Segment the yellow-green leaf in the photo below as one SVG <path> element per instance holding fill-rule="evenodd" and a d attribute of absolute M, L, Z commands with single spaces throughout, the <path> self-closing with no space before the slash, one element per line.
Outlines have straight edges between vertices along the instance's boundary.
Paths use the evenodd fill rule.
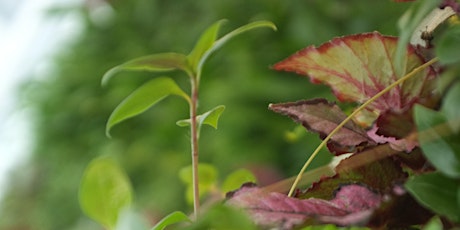
<path fill-rule="evenodd" d="M 146 83 L 140 87 L 136 90 L 119 104 L 112 113 L 107 123 L 106 128 L 106 135 L 110 137 L 110 129 L 115 125 L 127 119 L 142 113 L 166 97 L 170 95 L 177 95 L 183 98 L 189 102 L 190 101 L 189 97 L 172 79 L 165 77 L 159 77 L 161 78 L 156 78 Z"/>
<path fill-rule="evenodd" d="M 132 190 L 131 185 L 127 176 L 117 163 L 113 159 L 106 157 L 102 157 L 94 160 L 89 164 L 84 173 L 81 183 L 79 197 L 80 205 L 84 213 L 108 229 L 114 229 L 117 223 L 120 212 L 131 204 L 132 198 Z"/>

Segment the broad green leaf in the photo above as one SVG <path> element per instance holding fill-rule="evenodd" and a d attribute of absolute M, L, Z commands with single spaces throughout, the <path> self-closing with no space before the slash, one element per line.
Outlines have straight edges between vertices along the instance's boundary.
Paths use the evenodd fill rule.
<path fill-rule="evenodd" d="M 275 25 L 271 22 L 267 21 L 257 21 L 245 25 L 238 28 L 225 35 L 216 41 L 214 43 L 201 57 L 200 61 L 199 61 L 197 66 L 197 70 L 200 71 L 203 65 L 207 59 L 211 54 L 217 50 L 227 42 L 234 37 L 240 34 L 253 29 L 263 27 L 267 27 L 271 28 L 275 31 L 277 29 Z"/>
<path fill-rule="evenodd" d="M 185 72 L 190 76 L 192 76 L 192 71 L 189 65 L 188 61 L 187 56 L 177 53 L 160 53 L 141 57 L 131 60 L 118 66 L 114 67 L 105 73 L 102 79 L 102 85 L 104 85 L 117 73 L 121 71 L 141 71 L 162 72 L 177 69 L 183 70 Z"/>
<path fill-rule="evenodd" d="M 256 183 L 256 179 L 253 173 L 250 171 L 246 169 L 240 169 L 233 172 L 229 175 L 227 177 L 224 181 L 221 187 L 222 192 L 226 193 L 237 189 L 241 187 L 244 183 L 251 182 Z"/>
<path fill-rule="evenodd" d="M 200 163 L 198 167 L 199 185 L 200 198 L 201 197 L 206 194 L 213 189 L 217 182 L 218 172 L 216 168 L 212 165 L 204 163 Z M 186 193 L 185 195 L 189 204 L 193 203 L 193 187 L 192 166 L 190 165 L 185 167 L 180 170 L 178 175 L 182 182 L 187 185 Z"/>
<path fill-rule="evenodd" d="M 151 230 L 162 230 L 171 225 L 174 224 L 182 222 L 191 222 L 187 215 L 183 214 L 185 213 L 178 211 L 176 211 L 172 213 L 165 217 L 152 228 Z"/>
<path fill-rule="evenodd" d="M 148 226 L 150 226 L 143 217 L 141 213 L 136 213 L 132 208 L 130 209 L 124 209 L 119 215 L 117 225 L 115 229 L 116 230 L 145 230 L 149 228 Z"/>
<path fill-rule="evenodd" d="M 221 115 L 225 109 L 225 106 L 221 105 L 220 105 L 205 113 L 201 115 L 198 115 L 197 118 L 198 129 L 200 129 L 203 124 L 205 124 L 217 129 L 218 125 L 218 121 Z M 191 122 L 190 119 L 186 119 L 184 120 L 178 120 L 176 124 L 181 127 L 191 126 L 190 125 Z"/>
<path fill-rule="evenodd" d="M 197 70 L 198 64 L 203 55 L 206 51 L 212 47 L 217 38 L 218 32 L 222 24 L 226 20 L 219 20 L 211 26 L 203 33 L 192 51 L 188 56 L 189 62 L 195 73 Z"/>
<path fill-rule="evenodd" d="M 79 197 L 80 205 L 84 213 L 108 229 L 114 229 L 117 223 L 120 212 L 131 204 L 132 198 L 132 189 L 128 178 L 124 171 L 120 167 L 113 159 L 106 157 L 102 157 L 94 160 L 89 164 L 84 173 L 80 188 Z"/>
<path fill-rule="evenodd" d="M 440 58 L 440 62 L 444 64 L 454 64 L 460 62 L 460 56 L 458 51 L 460 50 L 460 25 L 455 25 L 450 28 L 441 36 L 440 40 L 436 44 L 436 55 Z"/>
<path fill-rule="evenodd" d="M 413 177 L 408 180 L 405 185 L 408 191 L 423 205 L 429 208 L 439 214 L 445 216 L 454 221 L 460 221 L 460 208 L 458 200 L 457 192 L 460 187 L 458 180 L 452 179 L 445 176 L 437 172 Z"/>
<path fill-rule="evenodd" d="M 170 95 L 176 95 L 180 96 L 189 102 L 190 100 L 187 94 L 179 88 L 179 87 L 172 79 L 165 77 L 159 77 L 161 78 L 156 78 L 146 83 L 133 92 L 133 93 L 123 100 L 112 113 L 107 123 L 106 128 L 106 135 L 110 137 L 110 129 L 115 125 L 131 117 L 138 115 L 142 113 L 166 97 Z"/>
<path fill-rule="evenodd" d="M 398 41 L 396 37 L 382 35 L 377 32 L 373 32 L 336 38 L 318 47 L 310 46 L 292 55 L 286 59 L 274 65 L 274 69 L 292 72 L 308 76 L 312 82 L 326 84 L 331 87 L 336 97 L 341 101 L 363 103 L 367 101 L 373 96 L 402 77 L 394 72 L 394 57 Z M 411 107 L 415 101 L 420 101 L 419 98 L 432 97 L 432 89 L 434 84 L 430 82 L 433 77 L 432 72 L 425 69 L 369 104 L 366 108 L 378 114 L 387 110 L 403 111 Z M 424 60 L 418 55 L 412 47 L 406 47 L 403 63 L 403 76 L 422 64 Z"/>
<path fill-rule="evenodd" d="M 453 130 L 452 131 L 457 133 L 460 132 L 460 83 L 456 83 L 448 92 L 443 101 L 442 111 L 446 118 L 449 125 L 449 128 Z"/>
<path fill-rule="evenodd" d="M 414 109 L 415 122 L 419 133 L 419 140 L 423 153 L 432 164 L 441 172 L 451 177 L 460 178 L 460 143 L 458 143 L 459 134 L 452 134 L 450 128 L 446 126 L 447 122 L 448 122 L 445 117 L 441 112 L 437 112 L 418 105 L 416 105 Z"/>

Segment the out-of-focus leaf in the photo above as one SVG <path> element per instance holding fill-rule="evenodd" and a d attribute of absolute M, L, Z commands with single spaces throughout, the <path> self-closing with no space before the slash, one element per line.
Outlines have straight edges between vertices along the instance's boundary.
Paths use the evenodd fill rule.
<path fill-rule="evenodd" d="M 174 224 L 182 222 L 191 222 L 187 215 L 183 214 L 185 213 L 178 211 L 176 211 L 172 213 L 165 217 L 152 228 L 151 230 L 162 230 L 171 225 Z"/>
<path fill-rule="evenodd" d="M 460 132 L 460 83 L 456 83 L 448 92 L 444 98 L 443 101 L 442 112 L 446 118 L 448 125 L 449 123 L 449 128 L 455 133 L 456 133 Z"/>
<path fill-rule="evenodd" d="M 216 41 L 214 43 L 201 57 L 201 58 L 197 66 L 197 68 L 199 71 L 202 67 L 204 63 L 210 55 L 221 47 L 227 42 L 234 37 L 240 34 L 250 30 L 262 27 L 268 27 L 274 29 L 272 30 L 277 30 L 276 25 L 269 21 L 257 21 L 245 25 L 238 28 L 225 35 Z"/>
<path fill-rule="evenodd" d="M 206 229 L 225 230 L 256 230 L 258 229 L 245 213 L 240 210 L 230 206 L 221 204 L 218 204 L 213 206 L 202 215 L 189 227 L 181 228 L 181 230 L 202 230 Z"/>
<path fill-rule="evenodd" d="M 310 46 L 274 65 L 274 69 L 294 72 L 309 76 L 312 82 L 319 83 L 325 83 L 331 87 L 335 95 L 339 100 L 363 103 L 401 77 L 394 72 L 394 56 L 398 41 L 396 37 L 384 36 L 377 32 L 373 32 L 336 38 L 318 47 Z M 415 76 L 394 88 L 370 104 L 366 109 L 379 113 L 390 110 L 402 111 L 410 107 L 422 97 L 428 96 L 432 97 L 431 90 L 433 86 L 426 82 L 433 77 L 432 73 L 429 69 L 418 72 Z M 407 47 L 403 61 L 403 75 L 424 63 L 421 57 L 417 55 L 412 47 Z"/>
<path fill-rule="evenodd" d="M 379 207 L 382 200 L 381 196 L 360 185 L 347 185 L 341 187 L 336 193 L 335 197 L 329 201 L 315 198 L 302 200 L 289 197 L 284 194 L 264 191 L 254 187 L 244 187 L 232 194 L 227 203 L 231 205 L 245 209 L 250 215 L 257 225 L 270 228 L 291 229 L 295 226 L 303 223 L 309 219 L 314 218 L 321 223 L 331 223 L 341 225 L 351 225 L 359 223 L 365 223 L 372 214 L 373 209 Z"/>
<path fill-rule="evenodd" d="M 426 174 L 412 177 L 407 181 L 405 185 L 408 191 L 423 205 L 429 208 L 439 214 L 445 216 L 454 221 L 460 221 L 460 208 L 457 193 L 460 188 L 460 185 L 458 180 L 447 177 L 440 173 L 436 172 L 434 173 Z"/>
<path fill-rule="evenodd" d="M 132 189 L 128 178 L 124 171 L 120 167 L 113 159 L 106 157 L 102 157 L 94 160 L 89 164 L 84 173 L 81 184 L 79 195 L 80 205 L 85 214 L 105 227 L 109 229 L 114 229 L 117 223 L 119 215 L 123 209 L 127 208 L 131 204 L 132 198 Z"/>
<path fill-rule="evenodd" d="M 203 33 L 192 51 L 188 56 L 189 61 L 190 65 L 193 69 L 194 72 L 197 72 L 198 65 L 203 55 L 206 51 L 212 47 L 217 38 L 218 32 L 222 24 L 226 20 L 219 20 L 211 26 Z"/>
<path fill-rule="evenodd" d="M 159 77 L 161 78 L 156 78 L 146 83 L 137 89 L 130 95 L 121 102 L 115 109 L 110 116 L 106 125 L 106 135 L 110 137 L 110 129 L 115 125 L 127 119 L 142 113 L 166 97 L 170 95 L 176 95 L 180 96 L 189 102 L 190 100 L 188 96 L 172 79 L 165 77 Z"/>
<path fill-rule="evenodd" d="M 414 109 L 415 120 L 419 134 L 418 137 L 420 144 L 424 154 L 431 163 L 441 172 L 451 177 L 460 178 L 460 143 L 458 143 L 458 134 L 453 134 L 448 126 L 445 126 L 448 122 L 444 115 L 440 112 L 433 111 L 422 106 L 417 105 Z"/>
<path fill-rule="evenodd" d="M 310 131 L 318 133 L 322 139 L 326 137 L 333 130 L 347 117 L 338 106 L 333 103 L 330 103 L 324 99 L 312 99 L 314 100 L 300 101 L 292 103 L 271 104 L 269 108 L 274 111 L 290 117 L 297 122 L 300 123 Z M 364 129 L 356 124 L 352 121 L 350 121 L 331 138 L 332 144 L 347 148 L 349 153 L 351 148 L 370 141 Z M 331 152 L 337 152 L 332 145 L 329 145 Z"/>
<path fill-rule="evenodd" d="M 441 230 L 443 229 L 443 225 L 439 217 L 438 216 L 434 216 L 423 228 L 423 230 Z"/>
<path fill-rule="evenodd" d="M 148 225 L 141 214 L 135 212 L 131 209 L 125 209 L 119 214 L 117 225 L 115 229 L 118 230 L 146 230 L 150 227 L 147 227 Z"/>
<path fill-rule="evenodd" d="M 220 105 L 205 113 L 201 115 L 198 115 L 197 118 L 198 128 L 200 129 L 203 124 L 206 124 L 216 129 L 217 129 L 218 125 L 218 121 L 221 115 L 225 109 L 225 106 L 221 105 Z M 190 125 L 191 122 L 190 119 L 185 119 L 183 120 L 178 120 L 176 124 L 181 127 L 191 126 Z"/>
<path fill-rule="evenodd" d="M 405 60 L 407 55 L 406 52 L 406 48 L 413 35 L 420 36 L 422 31 L 426 31 L 425 25 L 429 23 L 422 23 L 422 22 L 430 12 L 437 8 L 440 3 L 440 0 L 425 0 L 423 1 L 416 1 L 401 17 L 398 22 L 399 34 L 399 42 L 398 42 L 394 57 L 395 68 L 395 72 L 399 77 L 403 76 L 406 70 L 404 66 Z M 430 30 L 434 30 L 431 27 Z"/>
<path fill-rule="evenodd" d="M 200 191 L 200 197 L 208 193 L 216 185 L 218 176 L 218 172 L 216 168 L 212 165 L 204 163 L 200 163 L 198 167 L 199 185 Z M 188 203 L 193 204 L 193 187 L 192 166 L 190 165 L 183 168 L 179 171 L 178 175 L 181 180 L 187 187 L 185 194 Z"/>
<path fill-rule="evenodd" d="M 224 181 L 221 187 L 222 192 L 225 193 L 235 190 L 239 188 L 245 183 L 252 182 L 252 183 L 256 183 L 256 178 L 252 172 L 246 169 L 240 169 L 233 172 L 229 175 L 227 177 Z"/>
<path fill-rule="evenodd" d="M 130 71 L 144 71 L 159 72 L 168 71 L 176 69 L 180 69 L 187 73 L 190 76 L 192 76 L 192 70 L 188 62 L 187 56 L 179 53 L 160 53 L 137 58 L 117 66 L 111 69 L 105 73 L 102 79 L 102 85 L 104 85 L 118 72 L 127 70 Z"/>
<path fill-rule="evenodd" d="M 452 64 L 460 62 L 460 55 L 458 55 L 458 51 L 460 48 L 460 25 L 455 25 L 450 28 L 441 36 L 439 41 L 436 44 L 436 55 L 440 58 L 440 62 L 444 64 Z"/>

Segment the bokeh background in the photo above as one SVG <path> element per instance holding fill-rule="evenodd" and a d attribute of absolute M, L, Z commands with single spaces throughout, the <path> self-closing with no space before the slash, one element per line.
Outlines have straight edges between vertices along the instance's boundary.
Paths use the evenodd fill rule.
<path fill-rule="evenodd" d="M 177 120 L 187 118 L 188 110 L 186 103 L 174 97 L 167 98 L 145 114 L 118 125 L 113 129 L 113 139 L 108 139 L 104 134 L 106 120 L 118 103 L 138 86 L 149 79 L 161 75 L 145 72 L 122 72 L 106 87 L 100 87 L 101 77 L 109 68 L 133 58 L 154 53 L 170 51 L 188 53 L 204 29 L 219 19 L 229 19 L 222 29 L 221 34 L 254 20 L 270 20 L 278 26 L 278 32 L 260 28 L 238 36 L 211 57 L 205 66 L 202 80 L 199 110 L 203 112 L 222 104 L 226 106 L 217 130 L 202 128 L 200 161 L 216 165 L 222 178 L 234 169 L 247 168 L 254 171 L 264 184 L 295 175 L 319 142 L 317 136 L 303 132 L 292 135 L 298 126 L 288 118 L 267 110 L 269 103 L 284 102 L 319 97 L 332 98 L 327 88 L 311 84 L 307 78 L 271 70 L 270 66 L 306 46 L 319 45 L 336 36 L 374 31 L 397 36 L 397 21 L 408 5 L 387 0 L 373 1 L 343 0 L 218 0 L 185 1 L 181 0 L 85 0 L 66 5 L 60 4 L 46 9 L 47 18 L 60 18 L 71 14 L 78 22 L 79 28 L 62 47 L 50 57 L 51 65 L 41 71 L 25 71 L 26 79 L 17 90 L 20 99 L 16 106 L 29 111 L 27 119 L 31 126 L 29 135 L 22 137 L 30 139 L 31 147 L 25 157 L 8 175 L 0 205 L 0 229 L 102 229 L 82 214 L 78 204 L 78 190 L 83 170 L 91 159 L 104 155 L 115 156 L 129 175 L 135 191 L 135 207 L 150 223 L 175 210 L 191 211 L 191 206 L 185 202 L 184 187 L 176 174 L 181 168 L 190 164 L 188 130 L 174 125 Z M 166 73 L 177 80 L 188 91 L 187 77 L 179 72 Z M 315 166 L 327 163 L 329 157 L 325 153 L 315 162 Z M 1 158 L 13 157 L 4 151 Z M 28 5 L 33 0 L 21 2 Z"/>

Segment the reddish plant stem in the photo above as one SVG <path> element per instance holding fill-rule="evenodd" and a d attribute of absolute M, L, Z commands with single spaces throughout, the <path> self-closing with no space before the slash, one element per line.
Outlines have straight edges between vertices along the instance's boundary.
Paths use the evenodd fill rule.
<path fill-rule="evenodd" d="M 199 186 L 198 165 L 199 159 L 198 136 L 197 117 L 198 95 L 198 83 L 196 78 L 191 78 L 191 97 L 190 114 L 191 124 L 190 128 L 191 134 L 191 147 L 192 165 L 193 189 L 194 211 L 194 216 L 196 220 L 199 210 L 200 205 L 199 196 Z"/>

